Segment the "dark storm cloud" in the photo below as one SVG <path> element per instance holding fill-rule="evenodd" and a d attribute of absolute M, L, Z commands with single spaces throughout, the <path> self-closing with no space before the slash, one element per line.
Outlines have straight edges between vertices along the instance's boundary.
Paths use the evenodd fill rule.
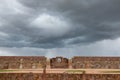
<path fill-rule="evenodd" d="M 47 48 L 62 47 L 70 45 L 81 44 L 86 44 L 91 43 L 102 40 L 109 39 L 115 39 L 119 37 L 120 37 L 120 9 L 120 1 L 118 0 L 103 0 L 105 1 L 97 0 L 28 0 L 30 1 L 24 0 L 1 0 L 0 7 L 0 46 L 3 47 L 38 47 Z"/>

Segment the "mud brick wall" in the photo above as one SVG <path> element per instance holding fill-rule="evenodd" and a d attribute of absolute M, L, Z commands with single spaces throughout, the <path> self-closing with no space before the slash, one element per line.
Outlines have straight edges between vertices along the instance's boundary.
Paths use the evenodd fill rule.
<path fill-rule="evenodd" d="M 46 57 L 42 56 L 0 56 L 0 69 L 28 69 L 37 68 L 41 68 L 44 63 L 46 63 Z"/>
<path fill-rule="evenodd" d="M 120 74 L 85 74 L 84 76 L 86 77 L 83 79 L 83 75 L 84 74 L 46 74 L 46 80 L 115 80 L 120 80 Z M 36 73 L 0 73 L 0 80 L 42 80 L 42 74 Z"/>
<path fill-rule="evenodd" d="M 87 68 L 100 69 L 120 69 L 120 57 L 83 57 L 75 56 L 77 57 L 73 57 L 72 60 L 72 68 Z"/>

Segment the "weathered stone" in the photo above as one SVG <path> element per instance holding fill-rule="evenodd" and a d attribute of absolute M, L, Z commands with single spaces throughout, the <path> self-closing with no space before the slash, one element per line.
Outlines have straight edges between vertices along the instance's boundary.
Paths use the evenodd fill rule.
<path fill-rule="evenodd" d="M 57 68 L 66 69 L 98 69 L 120 69 L 120 57 L 82 57 L 76 56 L 69 60 L 69 59 L 62 57 L 50 58 L 52 59 L 47 60 L 47 58 L 43 56 L 0 56 L 0 69 L 43 69 L 43 73 L 0 73 L 0 80 L 44 80 L 42 79 L 47 80 L 120 80 L 120 74 L 88 74 L 87 72 L 87 74 L 83 72 L 82 74 L 76 73 L 78 74 L 70 73 L 72 74 L 66 73 L 48 73 L 46 72 L 46 68 L 49 69 L 59 69 Z"/>

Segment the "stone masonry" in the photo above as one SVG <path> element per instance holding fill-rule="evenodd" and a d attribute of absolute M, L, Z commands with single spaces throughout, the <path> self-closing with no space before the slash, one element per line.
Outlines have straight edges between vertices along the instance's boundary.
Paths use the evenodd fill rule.
<path fill-rule="evenodd" d="M 69 59 L 61 57 L 57 57 L 49 59 L 45 58 L 47 57 L 41 56 L 0 56 L 0 69 L 41 69 L 43 65 L 46 65 L 46 68 L 67 68 L 80 69 L 78 68 L 83 69 L 120 69 L 120 57 L 92 57 L 78 56 L 74 57 L 71 59 Z"/>

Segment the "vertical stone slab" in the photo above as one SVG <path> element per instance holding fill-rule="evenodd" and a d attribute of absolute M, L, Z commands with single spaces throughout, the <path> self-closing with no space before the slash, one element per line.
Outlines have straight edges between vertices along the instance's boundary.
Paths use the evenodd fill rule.
<path fill-rule="evenodd" d="M 46 64 L 43 64 L 43 77 L 42 75 L 43 79 L 44 80 L 46 80 Z"/>
<path fill-rule="evenodd" d="M 23 59 L 21 57 L 20 62 L 19 69 L 22 69 L 23 67 Z"/>
<path fill-rule="evenodd" d="M 36 64 L 34 63 L 32 63 L 32 69 L 36 69 Z"/>
<path fill-rule="evenodd" d="M 46 68 L 49 69 L 50 69 L 50 59 L 47 59 L 47 61 Z"/>
<path fill-rule="evenodd" d="M 82 80 L 86 80 L 87 75 L 86 77 L 85 72 L 86 71 L 83 71 L 82 78 Z"/>
<path fill-rule="evenodd" d="M 72 69 L 72 59 L 69 59 L 69 69 Z"/>

